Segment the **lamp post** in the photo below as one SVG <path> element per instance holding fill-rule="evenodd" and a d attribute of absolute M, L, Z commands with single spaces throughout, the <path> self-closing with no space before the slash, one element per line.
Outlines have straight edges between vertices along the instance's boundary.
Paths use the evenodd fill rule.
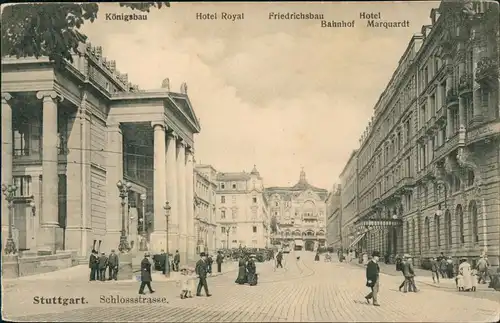
<path fill-rule="evenodd" d="M 170 276 L 170 272 L 169 247 L 169 220 L 171 208 L 168 201 L 167 201 L 164 206 L 166 221 L 166 255 L 165 264 L 166 268 L 165 272 L 165 276 L 168 277 Z"/>
<path fill-rule="evenodd" d="M 145 202 L 147 197 L 144 193 L 140 195 L 140 197 L 142 205 L 142 218 L 140 219 L 139 220 L 141 224 L 141 231 L 140 250 L 142 251 L 146 251 L 148 250 L 147 243 L 146 234 L 146 230 L 145 225 L 146 227 L 145 214 Z"/>
<path fill-rule="evenodd" d="M 227 246 L 226 246 L 229 251 L 229 239 L 230 231 L 231 227 L 229 226 L 227 226 L 226 229 L 227 242 Z"/>
<path fill-rule="evenodd" d="M 4 251 L 6 255 L 13 255 L 17 253 L 16 245 L 13 239 L 13 232 L 12 234 L 13 228 L 13 206 L 14 208 L 13 202 L 17 188 L 16 185 L 8 185 L 2 184 L 2 192 L 8 204 L 8 208 L 9 212 L 8 217 L 8 237 Z"/>
<path fill-rule="evenodd" d="M 125 217 L 126 210 L 125 205 L 126 207 L 126 198 L 128 197 L 128 193 L 132 185 L 128 182 L 123 183 L 122 181 L 117 181 L 117 187 L 119 191 L 119 196 L 121 199 L 122 221 L 122 227 L 119 245 L 118 250 L 123 253 L 128 252 L 130 249 L 127 239 L 126 230 L 126 215 Z"/>

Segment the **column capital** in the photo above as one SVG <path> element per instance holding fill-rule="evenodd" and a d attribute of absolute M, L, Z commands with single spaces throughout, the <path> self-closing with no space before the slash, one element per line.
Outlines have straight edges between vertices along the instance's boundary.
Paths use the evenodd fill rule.
<path fill-rule="evenodd" d="M 62 96 L 55 91 L 40 91 L 38 92 L 37 92 L 36 96 L 38 99 L 42 99 L 45 101 L 46 98 L 50 98 L 50 99 L 54 100 L 58 99 L 60 103 L 61 102 L 65 99 Z"/>
<path fill-rule="evenodd" d="M 6 102 L 12 99 L 12 95 L 10 93 L 6 92 L 2 92 L 1 94 L 2 98 L 2 102 L 6 101 L 4 102 Z"/>
<path fill-rule="evenodd" d="M 177 143 L 176 141 L 177 147 L 181 147 L 186 148 L 187 146 L 186 142 L 181 138 L 178 138 Z"/>
<path fill-rule="evenodd" d="M 121 123 L 117 122 L 110 122 L 106 124 L 107 131 L 111 131 L 122 132 Z"/>
<path fill-rule="evenodd" d="M 164 121 L 162 120 L 159 120 L 155 121 L 151 121 L 151 126 L 154 128 L 156 128 L 156 126 L 160 126 L 165 129 L 166 129 L 166 126 Z"/>
<path fill-rule="evenodd" d="M 180 137 L 179 136 L 175 131 L 171 130 L 167 132 L 167 135 L 168 137 L 173 139 L 176 140 Z"/>
<path fill-rule="evenodd" d="M 191 146 L 186 144 L 186 154 L 194 155 L 194 148 Z"/>

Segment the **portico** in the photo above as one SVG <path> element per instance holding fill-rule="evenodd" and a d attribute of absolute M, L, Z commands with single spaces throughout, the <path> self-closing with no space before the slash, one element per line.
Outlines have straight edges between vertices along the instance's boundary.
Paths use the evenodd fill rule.
<path fill-rule="evenodd" d="M 14 234 L 16 245 L 21 251 L 43 251 L 53 253 L 59 250 L 74 250 L 84 259 L 93 248 L 106 253 L 118 247 L 122 226 L 122 216 L 126 216 L 126 235 L 133 244 L 132 252 L 139 249 L 138 226 L 147 230 L 150 251 L 154 253 L 166 248 L 168 235 L 170 252 L 180 251 L 183 262 L 195 259 L 195 238 L 193 200 L 193 172 L 194 134 L 201 130 L 187 94 L 187 85 L 183 83 L 179 91 L 171 91 L 167 78 L 159 90 L 143 91 L 128 82 L 127 76 L 118 72 L 114 62 L 103 57 L 101 48 L 82 43 L 72 63 L 60 70 L 54 68 L 48 60 L 25 58 L 20 59 L 10 58 L 3 59 L 2 98 L 2 180 L 6 184 L 16 184 Z M 131 183 L 124 211 L 117 187 L 118 181 Z M 8 205 L 2 197 L 2 232 L 8 232 Z M 172 207 L 168 221 L 168 231 L 164 206 L 167 201 Z M 7 234 L 3 234 L 2 244 L 5 245 Z M 140 200 L 141 193 L 147 198 Z"/>

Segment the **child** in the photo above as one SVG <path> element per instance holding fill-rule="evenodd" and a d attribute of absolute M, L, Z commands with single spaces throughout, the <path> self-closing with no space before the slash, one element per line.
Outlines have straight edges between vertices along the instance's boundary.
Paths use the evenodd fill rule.
<path fill-rule="evenodd" d="M 459 272 L 456 276 L 455 280 L 457 288 L 458 288 L 458 291 L 463 291 L 464 289 L 463 277 Z"/>
<path fill-rule="evenodd" d="M 471 277 L 472 285 L 471 290 L 475 292 L 477 287 L 478 281 L 478 273 L 477 269 L 472 269 L 471 273 Z"/>
<path fill-rule="evenodd" d="M 183 299 L 184 299 L 188 297 L 188 294 L 190 294 L 188 270 L 185 267 L 181 268 L 181 277 L 179 283 L 178 281 L 178 286 L 179 284 L 181 289 L 180 298 Z"/>
<path fill-rule="evenodd" d="M 192 298 L 195 293 L 196 289 L 196 283 L 197 277 L 196 272 L 194 268 L 189 268 L 188 271 L 189 275 L 188 282 L 188 297 L 191 298 Z"/>

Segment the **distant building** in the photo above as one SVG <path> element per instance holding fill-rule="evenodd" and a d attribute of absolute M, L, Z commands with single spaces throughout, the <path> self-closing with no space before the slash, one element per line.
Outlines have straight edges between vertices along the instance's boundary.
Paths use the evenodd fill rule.
<path fill-rule="evenodd" d="M 342 245 L 342 217 L 341 190 L 341 185 L 337 185 L 339 186 L 335 186 L 329 194 L 326 200 L 327 215 L 326 228 L 326 239 L 328 247 L 336 248 L 340 248 Z"/>
<path fill-rule="evenodd" d="M 304 170 L 300 171 L 300 178 L 297 184 L 291 187 L 270 187 L 265 189 L 265 194 L 269 201 L 269 208 L 271 217 L 275 218 L 280 230 L 273 235 L 273 243 L 288 243 L 294 246 L 298 249 L 314 250 L 319 246 L 326 246 L 326 206 L 325 201 L 327 197 L 328 193 L 326 189 L 318 188 L 313 186 L 307 182 Z"/>
<path fill-rule="evenodd" d="M 217 222 L 218 226 L 217 233 L 218 248 L 236 248 L 240 246 L 252 248 L 264 248 L 269 245 L 270 233 L 270 221 L 267 201 L 263 193 L 264 189 L 263 180 L 255 166 L 250 173 L 244 172 L 218 172 L 216 178 L 218 185 L 216 192 L 216 200 Z"/>
<path fill-rule="evenodd" d="M 195 227 L 197 246 L 197 254 L 203 251 L 212 254 L 218 249 L 217 240 L 216 201 L 217 179 L 216 170 L 210 165 L 206 165 L 196 164 L 194 173 L 195 179 L 195 191 L 194 195 L 195 205 Z"/>
<path fill-rule="evenodd" d="M 342 189 L 341 194 L 341 207 L 342 219 L 341 223 L 342 239 L 342 244 L 343 248 L 357 248 L 357 243 L 355 235 L 349 229 L 356 219 L 358 212 L 358 192 L 357 161 L 357 150 L 354 150 L 351 154 L 347 163 L 339 177 L 340 179 Z"/>

